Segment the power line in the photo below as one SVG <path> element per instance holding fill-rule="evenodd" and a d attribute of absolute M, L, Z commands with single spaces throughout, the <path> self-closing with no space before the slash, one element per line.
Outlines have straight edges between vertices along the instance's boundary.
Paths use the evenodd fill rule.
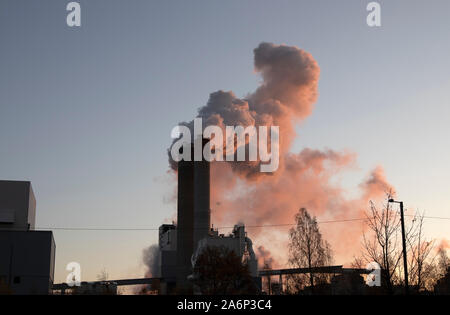
<path fill-rule="evenodd" d="M 160 228 L 99 228 L 77 227 L 40 227 L 35 230 L 58 230 L 91 231 L 156 231 Z M 265 228 L 276 227 L 291 226 L 295 226 L 297 223 L 288 223 L 284 224 L 276 224 L 254 225 L 245 225 L 246 228 Z M 334 223 L 354 221 L 359 221 L 366 220 L 363 218 L 355 218 L 357 219 L 334 220 L 317 222 L 318 224 L 327 223 Z M 223 226 L 221 227 L 213 227 L 216 229 L 231 229 L 235 226 Z"/>
<path fill-rule="evenodd" d="M 160 228 L 99 228 L 95 227 L 91 228 L 87 227 L 42 227 L 40 228 L 36 228 L 36 230 L 53 230 L 76 231 L 158 231 Z M 272 224 L 252 225 L 248 225 L 244 226 L 248 229 L 251 228 L 261 228 L 282 227 L 295 226 L 297 223 L 286 223 L 284 224 Z M 316 223 L 321 224 L 338 223 L 360 221 L 364 221 L 368 218 L 352 218 L 350 219 L 319 221 Z M 424 218 L 429 219 L 446 220 L 450 220 L 450 217 L 424 216 Z M 221 227 L 215 227 L 215 229 L 231 229 L 235 226 L 223 226 Z M 405 215 L 411 217 L 416 217 L 413 215 Z"/>
<path fill-rule="evenodd" d="M 450 218 L 448 217 L 443 217 L 429 216 L 425 216 L 422 218 L 431 219 L 437 219 L 446 220 L 450 220 Z M 415 217 L 414 215 L 408 215 L 404 214 L 406 215 L 404 216 Z"/>

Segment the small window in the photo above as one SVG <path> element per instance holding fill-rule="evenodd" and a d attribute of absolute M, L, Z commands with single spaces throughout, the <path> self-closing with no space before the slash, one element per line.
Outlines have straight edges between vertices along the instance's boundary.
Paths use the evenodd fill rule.
<path fill-rule="evenodd" d="M 15 276 L 13 280 L 13 283 L 16 284 L 20 284 L 21 280 L 21 277 L 19 276 Z"/>

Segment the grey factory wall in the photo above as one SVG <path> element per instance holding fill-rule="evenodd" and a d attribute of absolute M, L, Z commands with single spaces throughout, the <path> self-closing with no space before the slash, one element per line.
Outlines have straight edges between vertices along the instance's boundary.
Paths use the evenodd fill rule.
<path fill-rule="evenodd" d="M 53 283 L 54 275 L 55 245 L 52 232 L 48 231 L 0 231 L 0 281 L 14 294 L 48 294 Z"/>

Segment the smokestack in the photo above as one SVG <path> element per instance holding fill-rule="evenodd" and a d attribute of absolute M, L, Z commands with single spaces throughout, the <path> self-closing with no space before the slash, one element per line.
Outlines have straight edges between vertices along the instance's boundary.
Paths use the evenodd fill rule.
<path fill-rule="evenodd" d="M 206 161 L 203 156 L 202 161 L 194 161 L 194 238 L 193 236 L 194 244 L 193 249 L 196 250 L 199 241 L 204 238 L 209 234 L 210 226 L 210 162 Z M 207 139 L 203 139 L 202 149 L 209 140 Z"/>
<path fill-rule="evenodd" d="M 181 287 L 187 287 L 187 277 L 191 272 L 191 258 L 193 251 L 193 241 L 194 195 L 194 162 L 190 161 L 180 161 L 178 164 L 178 190 L 177 213 L 177 251 L 176 255 L 177 267 L 177 285 Z"/>
<path fill-rule="evenodd" d="M 208 235 L 210 228 L 210 163 L 202 157 L 202 161 L 182 161 L 178 162 L 178 189 L 177 220 L 178 224 L 177 231 L 177 282 L 179 287 L 188 287 L 187 278 L 192 272 L 191 259 L 199 241 Z M 202 149 L 209 140 L 203 138 Z M 190 157 L 194 157 L 193 146 Z"/>

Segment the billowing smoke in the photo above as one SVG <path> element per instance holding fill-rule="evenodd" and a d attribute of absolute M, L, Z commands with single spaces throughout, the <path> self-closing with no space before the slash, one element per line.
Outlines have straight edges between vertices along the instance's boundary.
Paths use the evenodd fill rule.
<path fill-rule="evenodd" d="M 260 245 L 262 246 L 258 246 L 257 250 L 258 264 L 259 268 L 261 269 L 265 269 L 265 268 L 269 269 L 273 269 L 274 267 L 275 262 L 269 250 L 267 250 L 264 246 Z"/>
<path fill-rule="evenodd" d="M 393 187 L 388 184 L 381 167 L 377 166 L 359 186 L 360 194 L 355 198 L 347 198 L 345 190 L 333 181 L 334 177 L 341 172 L 356 167 L 356 154 L 349 152 L 339 152 L 332 150 L 318 150 L 307 148 L 297 153 L 291 152 L 291 145 L 296 136 L 295 125 L 311 115 L 318 94 L 317 90 L 320 71 L 318 64 L 310 54 L 296 47 L 263 43 L 254 50 L 254 64 L 256 72 L 261 75 L 262 82 L 255 92 L 242 99 L 238 98 L 231 92 L 218 91 L 211 94 L 208 103 L 199 109 L 198 116 L 203 119 L 204 127 L 208 125 L 229 126 L 280 126 L 280 160 L 278 170 L 274 173 L 261 173 L 258 163 L 230 162 L 216 162 L 212 164 L 211 180 L 212 222 L 217 226 L 229 226 L 240 220 L 249 226 L 249 234 L 253 239 L 255 245 L 264 244 L 276 258 L 285 261 L 288 230 L 281 225 L 294 222 L 293 217 L 300 207 L 304 207 L 322 220 L 336 220 L 362 216 L 363 210 L 367 208 L 369 200 L 383 197 L 385 192 Z M 335 253 L 341 253 L 348 262 L 359 247 L 359 240 L 363 224 L 356 222 L 351 224 L 337 224 L 320 227 L 325 237 L 331 244 Z M 258 228 L 256 226 L 280 224 L 280 228 Z M 192 129 L 193 121 L 182 123 Z M 171 167 L 176 170 L 176 164 L 169 159 Z"/>
<path fill-rule="evenodd" d="M 289 150 L 291 143 L 295 136 L 294 123 L 302 120 L 310 114 L 314 103 L 317 97 L 317 85 L 320 71 L 316 62 L 310 54 L 295 47 L 279 46 L 268 43 L 262 43 L 254 50 L 255 58 L 255 70 L 261 74 L 263 81 L 259 88 L 245 99 L 238 99 L 233 92 L 218 91 L 211 94 L 206 106 L 199 108 L 198 117 L 202 118 L 204 126 L 215 125 L 221 127 L 223 131 L 226 126 L 280 126 L 280 150 L 281 156 Z M 259 163 L 241 163 L 232 163 L 233 170 L 238 174 L 247 177 L 261 176 Z M 191 134 L 193 134 L 193 121 L 180 123 L 191 128 Z M 177 164 L 172 161 L 169 148 L 169 162 L 174 170 Z"/>
<path fill-rule="evenodd" d="M 142 252 L 142 261 L 144 264 L 146 269 L 145 272 L 145 278 L 157 278 L 161 276 L 160 273 L 159 263 L 160 257 L 160 253 L 158 245 L 153 244 L 146 248 Z M 147 284 L 137 286 L 134 290 L 134 294 L 140 295 L 144 295 L 151 294 L 153 285 Z"/>
<path fill-rule="evenodd" d="M 158 245 L 154 244 L 144 249 L 142 255 L 143 262 L 146 267 L 146 271 L 145 276 L 150 278 L 153 277 L 159 277 L 160 275 L 159 267 L 160 253 Z"/>

